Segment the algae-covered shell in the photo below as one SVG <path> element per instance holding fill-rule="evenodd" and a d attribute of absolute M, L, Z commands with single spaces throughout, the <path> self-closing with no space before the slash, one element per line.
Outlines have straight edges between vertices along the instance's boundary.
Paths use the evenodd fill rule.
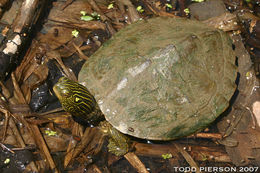
<path fill-rule="evenodd" d="M 123 133 L 137 137 L 146 139 L 161 140 L 168 140 L 177 138 L 191 134 L 204 128 L 212 122 L 228 107 L 230 98 L 231 98 L 236 88 L 235 81 L 237 73 L 235 63 L 235 57 L 232 48 L 232 43 L 227 34 L 219 30 L 210 27 L 202 23 L 185 19 L 156 17 L 151 19 L 139 21 L 126 27 L 118 32 L 108 41 L 93 55 L 89 59 L 84 65 L 79 75 L 79 82 L 86 86 L 94 96 L 106 118 L 114 127 Z"/>

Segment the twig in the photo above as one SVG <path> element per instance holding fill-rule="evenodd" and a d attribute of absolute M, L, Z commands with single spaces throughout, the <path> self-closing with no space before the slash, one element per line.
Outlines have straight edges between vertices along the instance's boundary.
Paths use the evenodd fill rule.
<path fill-rule="evenodd" d="M 17 99 L 19 99 L 19 103 L 27 104 L 26 103 L 26 101 L 24 96 L 21 90 L 17 81 L 14 73 L 11 73 L 11 76 L 13 84 L 15 91 L 13 92 L 17 95 Z"/>
<path fill-rule="evenodd" d="M 4 112 L 5 116 L 4 129 L 4 133 L 2 139 L 2 143 L 4 141 L 7 133 L 7 130 L 9 122 L 10 116 L 9 117 L 9 113 L 7 110 L 5 114 Z M 5 110 L 1 110 L 2 112 Z"/>
<path fill-rule="evenodd" d="M 189 138 L 193 138 L 194 137 L 199 138 L 214 139 L 222 139 L 222 135 L 219 133 L 196 133 L 198 134 L 193 134 L 193 135 L 186 137 Z"/>
<path fill-rule="evenodd" d="M 67 0 L 61 7 L 60 9 L 63 10 L 68 7 L 68 6 L 74 2 L 74 0 Z"/>
<path fill-rule="evenodd" d="M 146 5 L 155 15 L 163 16 L 174 17 L 178 17 L 173 14 L 162 11 L 159 10 L 155 8 L 149 0 L 143 0 L 143 1 Z"/>
<path fill-rule="evenodd" d="M 12 153 L 13 155 L 15 152 L 4 145 L 5 144 L 0 143 L 0 144 L 3 149 L 8 151 Z"/>
<path fill-rule="evenodd" d="M 91 173 L 93 170 L 93 173 L 102 173 L 102 171 L 98 168 L 96 164 L 93 164 L 91 167 Z"/>
<path fill-rule="evenodd" d="M 44 7 L 47 2 L 47 0 L 24 0 L 21 7 L 19 9 L 18 14 L 15 19 L 12 26 L 7 33 L 6 37 L 0 47 L 1 50 L 0 55 L 2 62 L 0 68 L 0 78 L 2 79 L 8 75 L 12 66 L 14 65 L 16 61 L 18 61 L 17 57 L 19 57 L 16 55 L 19 55 L 29 39 L 28 34 L 30 34 L 40 15 Z"/>
<path fill-rule="evenodd" d="M 118 0 L 119 4 L 121 3 L 126 6 L 128 7 L 128 11 L 131 22 L 132 23 L 138 21 L 140 18 L 140 16 L 136 10 L 136 9 L 132 3 L 131 1 L 127 0 Z"/>
<path fill-rule="evenodd" d="M 2 90 L 1 96 L 2 96 L 6 99 L 10 98 L 11 96 L 10 92 L 9 91 L 4 84 L 0 81 L 0 85 Z"/>
<path fill-rule="evenodd" d="M 34 138 L 36 141 L 36 142 L 40 149 L 44 154 L 53 172 L 54 170 L 57 173 L 59 173 L 59 171 L 56 166 L 53 160 L 51 155 L 50 154 L 49 150 L 45 142 L 39 129 L 37 125 L 32 125 L 30 126 L 31 128 L 34 133 Z"/>
<path fill-rule="evenodd" d="M 9 124 L 14 134 L 16 139 L 20 145 L 21 147 L 25 147 L 26 146 L 24 141 L 18 129 L 15 124 L 14 119 L 13 121 L 12 117 L 10 117 Z"/>
<path fill-rule="evenodd" d="M 124 156 L 133 167 L 140 173 L 148 173 L 148 172 L 145 166 L 137 156 L 132 152 L 128 152 L 128 153 L 124 155 Z"/>
<path fill-rule="evenodd" d="M 95 155 L 100 151 L 103 144 L 104 138 L 104 134 L 99 132 L 101 131 L 97 128 L 93 128 L 89 127 L 88 129 L 87 127 L 81 139 L 80 143 L 78 143 L 74 150 L 71 160 L 72 159 L 76 158 L 84 149 L 84 153 L 87 155 Z"/>
<path fill-rule="evenodd" d="M 34 137 L 35 142 L 40 146 L 39 148 L 42 153 L 43 153 L 49 164 L 52 170 L 58 173 L 59 172 L 51 156 L 47 146 L 39 129 L 37 125 L 33 125 L 29 124 L 24 120 L 23 119 L 23 123 L 27 126 L 31 133 Z M 19 97 L 19 102 L 23 104 L 26 104 L 26 101 L 22 92 L 16 80 L 15 75 L 13 72 L 11 75 L 15 90 L 15 92 Z M 10 127 L 14 129 L 17 132 L 14 134 L 17 134 L 17 138 L 22 146 L 23 147 L 25 147 L 25 144 L 14 122 L 11 117 L 10 122 Z M 33 167 L 35 167 L 36 168 L 34 164 Z"/>
<path fill-rule="evenodd" d="M 4 113 L 6 118 L 8 117 L 9 120 L 8 121 L 12 132 L 15 137 L 16 141 L 17 140 L 21 147 L 25 148 L 26 146 L 24 141 L 18 129 L 15 124 L 14 119 L 13 121 L 13 116 L 9 111 L 9 110 L 2 108 L 0 108 L 0 111 Z M 31 165 L 29 165 L 33 172 L 34 171 L 38 172 L 38 170 L 36 166 L 34 161 L 29 164 Z M 7 124 L 5 128 L 6 128 L 5 131 L 7 128 Z M 12 117 L 10 116 L 11 114 L 12 116 Z"/>
<path fill-rule="evenodd" d="M 69 143 L 66 154 L 64 161 L 64 167 L 66 168 L 70 162 L 73 158 L 74 151 L 77 144 L 77 141 L 72 138 L 71 138 L 69 142 Z M 78 123 L 74 122 L 72 131 L 72 135 L 80 136 L 79 135 L 79 127 L 80 125 Z"/>
<path fill-rule="evenodd" d="M 189 164 L 191 167 L 195 167 L 196 169 L 196 173 L 197 173 L 201 172 L 198 170 L 200 170 L 198 166 L 191 156 L 182 148 L 178 145 L 180 144 L 178 144 L 174 142 L 175 143 L 173 143 L 176 148 L 182 155 Z"/>
<path fill-rule="evenodd" d="M 43 116 L 48 115 L 54 113 L 62 112 L 65 110 L 61 107 L 59 108 L 57 108 L 46 112 L 40 113 L 38 113 L 39 116 Z"/>
<path fill-rule="evenodd" d="M 88 60 L 88 58 L 81 50 L 77 45 L 74 44 L 76 43 L 72 43 L 75 49 L 78 51 L 80 58 L 85 59 L 83 60 Z"/>
<path fill-rule="evenodd" d="M 226 129 L 225 134 L 224 132 L 223 138 L 225 138 L 231 135 L 238 124 L 242 118 L 244 114 L 240 113 L 242 114 L 237 114 L 235 119 L 233 123 L 227 128 L 229 129 Z"/>
<path fill-rule="evenodd" d="M 193 156 L 192 157 L 199 161 L 205 161 L 206 157 L 207 161 L 214 162 L 224 162 L 228 163 L 231 162 L 230 158 L 222 148 L 216 147 L 197 146 L 195 145 L 179 144 L 182 148 L 184 147 L 191 148 L 191 152 L 189 153 Z M 149 144 L 137 143 L 135 146 L 135 153 L 138 155 L 154 157 L 158 157 L 161 158 L 163 154 L 169 153 L 176 157 L 178 156 L 178 152 L 172 144 L 171 145 Z"/>

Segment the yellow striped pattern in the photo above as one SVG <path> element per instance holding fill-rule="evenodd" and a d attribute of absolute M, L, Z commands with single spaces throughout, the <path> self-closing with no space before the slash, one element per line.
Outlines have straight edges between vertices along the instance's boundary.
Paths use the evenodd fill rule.
<path fill-rule="evenodd" d="M 53 88 L 54 91 L 56 95 L 60 101 L 65 111 L 69 112 L 70 113 L 74 116 L 84 117 L 84 119 L 88 119 L 91 120 L 91 116 L 89 117 L 87 116 L 95 110 L 96 106 L 96 102 L 94 97 L 89 92 L 86 87 L 65 77 L 61 77 L 58 81 Z"/>

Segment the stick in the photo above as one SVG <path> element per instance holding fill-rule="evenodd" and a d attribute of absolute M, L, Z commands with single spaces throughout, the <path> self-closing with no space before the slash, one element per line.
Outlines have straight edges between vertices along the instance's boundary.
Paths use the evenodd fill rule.
<path fill-rule="evenodd" d="M 44 154 L 50 166 L 51 170 L 55 172 L 55 173 L 59 173 L 59 172 L 53 160 L 51 155 L 50 154 L 49 150 L 45 142 L 39 129 L 37 125 L 31 125 L 31 128 L 34 133 L 34 139 L 35 139 L 37 144 L 39 147 L 39 148 Z"/>
<path fill-rule="evenodd" d="M 189 163 L 190 167 L 195 167 L 196 169 L 196 173 L 200 173 L 199 169 L 200 170 L 198 166 L 191 156 L 178 144 L 174 142 L 175 143 L 173 143 L 176 148 L 182 155 L 188 163 Z"/>
<path fill-rule="evenodd" d="M 36 23 L 40 15 L 47 0 L 24 0 L 21 7 L 19 12 L 14 21 L 13 25 L 8 29 L 4 42 L 1 44 L 0 49 L 0 80 L 4 79 L 9 73 L 12 67 L 13 66 L 14 66 L 16 61 L 18 61 L 17 57 L 21 53 L 23 49 L 30 37 L 28 36 L 31 32 L 33 27 Z"/>
<path fill-rule="evenodd" d="M 132 152 L 128 152 L 128 153 L 124 155 L 124 156 L 133 167 L 140 173 L 148 173 L 148 172 L 145 166 L 137 156 Z"/>

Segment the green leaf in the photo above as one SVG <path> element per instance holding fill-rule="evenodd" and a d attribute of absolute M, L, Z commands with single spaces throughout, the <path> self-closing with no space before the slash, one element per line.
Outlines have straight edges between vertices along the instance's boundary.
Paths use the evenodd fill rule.
<path fill-rule="evenodd" d="M 207 161 L 208 160 L 206 155 L 202 154 L 200 154 L 202 158 L 202 161 Z"/>
<path fill-rule="evenodd" d="M 93 17 L 89 16 L 81 16 L 81 20 L 86 21 L 90 21 L 94 19 Z"/>
<path fill-rule="evenodd" d="M 138 12 L 143 13 L 144 11 L 145 10 L 141 7 L 143 6 L 138 6 L 136 9 Z"/>
<path fill-rule="evenodd" d="M 57 135 L 57 132 L 50 130 L 45 130 L 45 134 L 49 136 L 53 136 Z"/>
<path fill-rule="evenodd" d="M 171 8 L 173 8 L 171 4 L 166 3 L 166 5 L 165 3 L 166 7 Z"/>
<path fill-rule="evenodd" d="M 168 159 L 172 158 L 172 154 L 170 153 L 165 153 L 167 154 L 162 154 L 162 158 L 164 159 Z"/>
<path fill-rule="evenodd" d="M 92 17 L 93 17 L 98 20 L 100 19 L 100 14 L 96 13 L 98 12 L 93 12 L 92 14 L 91 12 Z"/>
<path fill-rule="evenodd" d="M 4 164 L 9 164 L 10 163 L 10 159 L 8 158 L 6 158 L 4 162 Z"/>
<path fill-rule="evenodd" d="M 84 16 L 87 14 L 86 11 L 80 11 L 80 15 L 81 14 Z"/>
<path fill-rule="evenodd" d="M 187 15 L 190 13 L 189 8 L 185 8 L 187 9 L 184 9 L 184 11 L 186 14 Z"/>
<path fill-rule="evenodd" d="M 79 31 L 75 30 L 72 31 L 72 36 L 77 37 L 78 37 Z"/>
<path fill-rule="evenodd" d="M 107 9 L 113 9 L 114 7 L 113 8 L 113 3 L 112 3 L 108 5 Z"/>

